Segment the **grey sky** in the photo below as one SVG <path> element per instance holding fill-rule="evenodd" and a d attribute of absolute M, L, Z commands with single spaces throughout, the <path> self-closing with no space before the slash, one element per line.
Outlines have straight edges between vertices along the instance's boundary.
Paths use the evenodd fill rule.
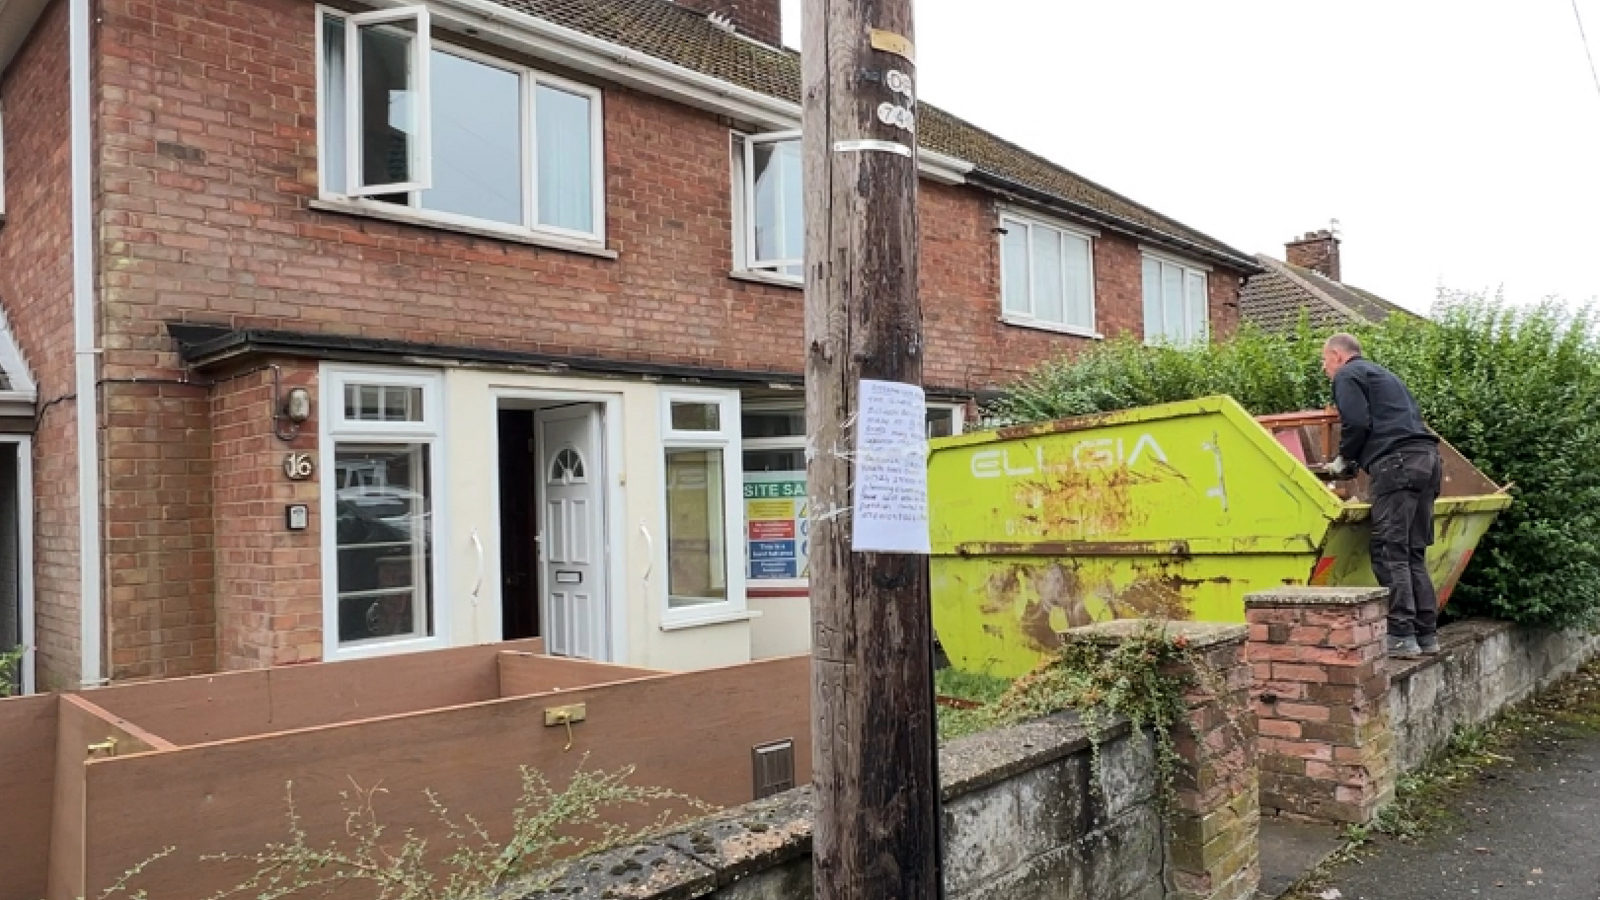
<path fill-rule="evenodd" d="M 1517 303 L 1554 295 L 1576 302 L 1600 296 L 1600 97 L 1584 57 L 1571 0 L 1205 0 L 1120 0 L 1110 3 L 1046 0 L 915 0 L 920 97 L 1243 250 L 1282 257 L 1284 240 L 1340 219 L 1345 280 L 1416 310 L 1426 311 L 1439 286 L 1468 290 L 1504 290 Z M 1578 0 L 1592 50 L 1600 55 L 1600 0 Z M 802 0 L 784 0 L 786 42 L 799 46 Z"/>

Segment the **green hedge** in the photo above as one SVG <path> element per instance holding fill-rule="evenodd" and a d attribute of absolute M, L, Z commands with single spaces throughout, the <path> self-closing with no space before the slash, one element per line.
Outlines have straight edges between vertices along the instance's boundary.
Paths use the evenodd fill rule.
<path fill-rule="evenodd" d="M 1591 308 L 1576 311 L 1555 303 L 1519 308 L 1474 296 L 1441 301 L 1430 322 L 1395 316 L 1379 325 L 1356 330 L 1369 357 L 1395 371 L 1412 389 L 1430 425 L 1497 483 L 1512 482 L 1515 500 L 1483 540 L 1449 607 L 1453 613 L 1489 615 L 1546 626 L 1600 626 L 1600 331 Z M 1107 342 L 1073 359 L 1053 360 L 1014 386 L 988 412 L 1002 422 L 1035 421 L 1227 393 L 1257 416 L 1330 405 L 1330 384 L 1320 370 L 1320 346 L 1326 335 L 1302 325 L 1297 334 L 1281 337 L 1247 329 L 1230 340 L 1190 349 L 1147 348 L 1128 341 Z"/>
<path fill-rule="evenodd" d="M 26 648 L 17 647 L 0 653 L 0 698 L 10 697 L 16 694 L 21 686 L 21 675 L 20 668 L 23 663 Z"/>

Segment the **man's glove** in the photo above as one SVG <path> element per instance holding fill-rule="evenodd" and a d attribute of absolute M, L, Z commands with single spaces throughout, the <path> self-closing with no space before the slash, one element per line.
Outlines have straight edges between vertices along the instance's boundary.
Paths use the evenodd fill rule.
<path fill-rule="evenodd" d="M 1326 471 L 1331 478 L 1338 479 L 1350 479 L 1355 477 L 1357 473 L 1357 466 L 1353 463 L 1346 460 L 1341 456 L 1336 456 L 1326 467 Z"/>

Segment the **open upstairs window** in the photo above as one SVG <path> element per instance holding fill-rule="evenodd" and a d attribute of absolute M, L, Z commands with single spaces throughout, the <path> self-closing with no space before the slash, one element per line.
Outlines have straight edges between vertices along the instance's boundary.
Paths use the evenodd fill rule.
<path fill-rule="evenodd" d="M 344 25 L 344 95 L 349 105 L 344 124 L 347 181 L 346 192 L 352 196 L 374 196 L 399 194 L 432 187 L 430 117 L 429 108 L 430 17 L 426 7 L 407 7 L 349 16 Z"/>
<path fill-rule="evenodd" d="M 322 200 L 363 205 L 375 215 L 505 232 L 512 236 L 542 235 L 593 244 L 604 242 L 600 91 L 439 40 L 425 7 L 409 6 L 353 15 L 323 7 L 319 14 L 320 166 Z"/>
<path fill-rule="evenodd" d="M 741 271 L 767 274 L 798 283 L 803 276 L 805 230 L 801 140 L 798 131 L 737 137 L 734 142 L 735 240 L 736 268 Z"/>

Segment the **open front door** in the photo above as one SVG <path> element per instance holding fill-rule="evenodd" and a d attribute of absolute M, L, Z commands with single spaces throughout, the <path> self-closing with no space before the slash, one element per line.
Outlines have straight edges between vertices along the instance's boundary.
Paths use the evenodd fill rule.
<path fill-rule="evenodd" d="M 535 415 L 537 455 L 540 465 L 539 580 L 547 651 L 553 654 L 600 660 L 609 659 L 610 651 L 607 629 L 609 603 L 604 564 L 604 480 L 599 407 L 586 403 L 536 411 Z"/>

